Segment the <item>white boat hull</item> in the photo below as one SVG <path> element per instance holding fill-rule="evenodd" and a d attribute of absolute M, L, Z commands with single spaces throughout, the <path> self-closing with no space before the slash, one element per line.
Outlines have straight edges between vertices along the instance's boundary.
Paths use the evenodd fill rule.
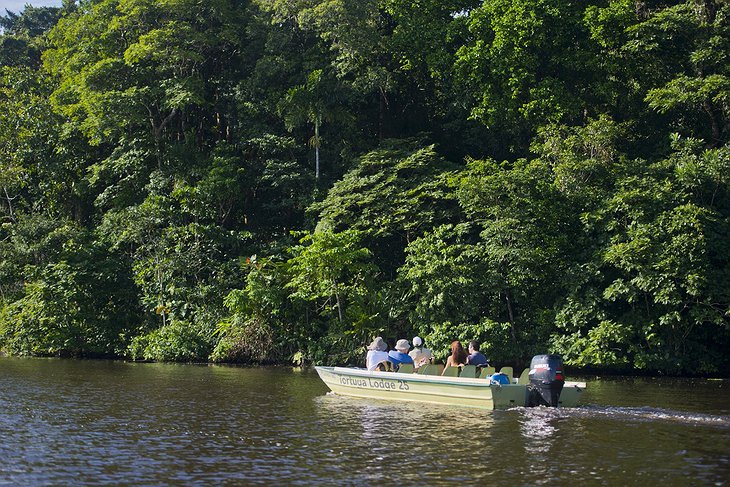
<path fill-rule="evenodd" d="M 527 386 L 522 384 L 499 385 L 483 379 L 448 377 L 403 373 L 372 371 L 354 368 L 317 366 L 316 369 L 320 377 L 334 394 L 367 398 L 434 403 L 489 409 L 502 409 L 518 406 L 525 406 L 527 398 Z M 575 406 L 586 384 L 566 382 L 558 405 L 565 407 Z"/>

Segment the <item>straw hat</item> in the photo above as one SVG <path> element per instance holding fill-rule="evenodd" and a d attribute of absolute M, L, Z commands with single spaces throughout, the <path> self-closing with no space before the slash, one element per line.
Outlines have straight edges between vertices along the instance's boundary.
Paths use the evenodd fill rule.
<path fill-rule="evenodd" d="M 398 340 L 395 346 L 395 350 L 407 352 L 410 348 L 410 345 L 407 339 L 401 339 L 399 340 Z"/>
<path fill-rule="evenodd" d="M 384 340 L 380 337 L 376 337 L 373 341 L 367 348 L 370 350 L 387 351 L 387 345 Z"/>

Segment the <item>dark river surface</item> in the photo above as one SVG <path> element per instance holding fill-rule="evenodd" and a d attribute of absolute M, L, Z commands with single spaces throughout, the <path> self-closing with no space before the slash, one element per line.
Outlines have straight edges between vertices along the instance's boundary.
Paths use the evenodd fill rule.
<path fill-rule="evenodd" d="M 331 395 L 313 370 L 129 363 L 122 362 L 0 358 L 0 485 L 383 485 L 390 483 L 405 485 L 640 485 L 645 486 L 730 485 L 730 380 L 581 377 L 589 382 L 582 407 L 569 409 L 523 408 L 498 411 L 356 399 Z"/>

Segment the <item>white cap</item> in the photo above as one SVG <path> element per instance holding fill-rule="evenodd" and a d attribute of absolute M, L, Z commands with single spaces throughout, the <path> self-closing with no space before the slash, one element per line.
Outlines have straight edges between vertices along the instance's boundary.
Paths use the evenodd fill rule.
<path fill-rule="evenodd" d="M 417 347 L 422 345 L 423 344 L 423 340 L 418 336 L 415 336 L 412 341 L 414 346 Z"/>

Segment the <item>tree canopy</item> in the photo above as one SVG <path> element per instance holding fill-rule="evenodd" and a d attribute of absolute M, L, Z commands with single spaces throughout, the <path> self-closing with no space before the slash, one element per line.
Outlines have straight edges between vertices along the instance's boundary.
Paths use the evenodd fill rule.
<path fill-rule="evenodd" d="M 295 0 L 66 0 L 60 8 L 30 7 L 0 16 L 0 351 L 8 354 L 124 357 L 129 359 L 261 363 L 362 363 L 366 344 L 379 334 L 391 342 L 419 334 L 442 359 L 452 340 L 477 340 L 494 363 L 521 366 L 535 353 L 561 353 L 567 365 L 591 369 L 674 374 L 725 374 L 730 371 L 730 155 L 730 5 L 721 0 L 609 0 L 577 2 L 558 0 Z"/>

